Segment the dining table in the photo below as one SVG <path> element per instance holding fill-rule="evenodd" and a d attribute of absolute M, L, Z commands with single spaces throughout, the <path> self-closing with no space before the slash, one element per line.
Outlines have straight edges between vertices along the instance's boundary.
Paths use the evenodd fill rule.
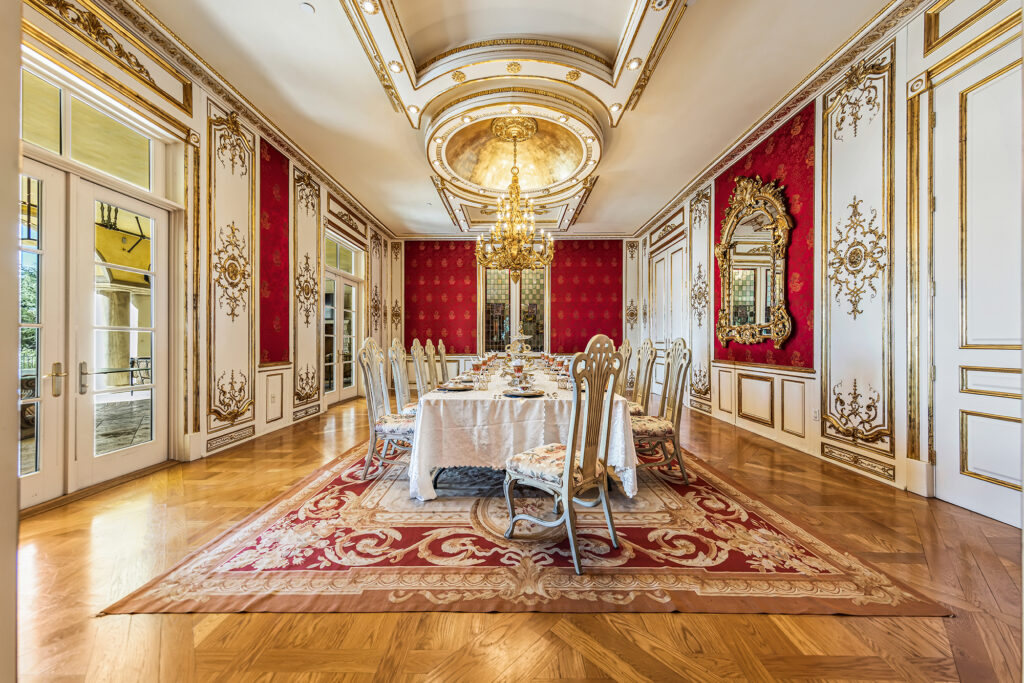
<path fill-rule="evenodd" d="M 486 388 L 463 391 L 446 391 L 440 388 L 425 393 L 419 400 L 409 470 L 410 497 L 425 501 L 438 497 L 431 477 L 437 468 L 478 467 L 504 470 L 506 460 L 512 455 L 549 443 L 567 443 L 572 407 L 572 390 L 560 387 L 555 379 L 540 371 L 533 371 L 533 389 L 543 393 L 538 398 L 508 397 L 504 393 L 515 389 L 508 387 L 508 378 L 498 375 L 491 377 Z M 637 458 L 633 440 L 627 399 L 617 394 L 613 398 L 607 461 L 607 467 L 613 471 L 625 496 L 634 497 L 637 490 L 636 470 Z"/>

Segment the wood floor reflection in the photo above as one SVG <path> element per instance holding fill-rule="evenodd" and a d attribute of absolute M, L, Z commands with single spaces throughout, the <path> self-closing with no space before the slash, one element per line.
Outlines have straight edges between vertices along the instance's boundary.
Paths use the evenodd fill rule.
<path fill-rule="evenodd" d="M 175 466 L 23 521 L 19 558 L 19 666 L 23 681 L 354 680 L 625 680 L 816 679 L 1013 681 L 1020 678 L 1021 547 L 1019 531 L 942 502 L 895 490 L 699 414 L 684 417 L 688 448 L 754 491 L 780 511 L 954 610 L 956 618 L 887 618 L 812 616 L 679 614 L 615 615 L 397 613 L 363 614 L 142 615 L 94 617 L 99 610 L 153 578 L 318 467 L 367 437 L 365 403 L 355 400 L 332 409 L 324 415 L 201 461 Z"/>

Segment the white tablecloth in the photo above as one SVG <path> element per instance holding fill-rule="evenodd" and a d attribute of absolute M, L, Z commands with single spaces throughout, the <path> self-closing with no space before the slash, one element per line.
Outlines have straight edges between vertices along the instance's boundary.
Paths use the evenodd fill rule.
<path fill-rule="evenodd" d="M 557 390 L 556 383 L 537 373 L 535 388 L 555 394 L 556 398 L 495 398 L 495 394 L 507 390 L 507 379 L 494 377 L 486 391 L 448 392 L 432 391 L 420 399 L 409 471 L 410 496 L 422 500 L 437 498 L 431 479 L 432 469 L 439 467 L 475 466 L 504 469 L 506 459 L 512 455 L 545 444 L 556 442 L 566 443 L 571 415 L 572 396 L 570 391 Z M 615 470 L 626 496 L 636 495 L 636 453 L 633 441 L 627 401 L 619 395 L 613 400 L 609 450 L 607 464 Z"/>

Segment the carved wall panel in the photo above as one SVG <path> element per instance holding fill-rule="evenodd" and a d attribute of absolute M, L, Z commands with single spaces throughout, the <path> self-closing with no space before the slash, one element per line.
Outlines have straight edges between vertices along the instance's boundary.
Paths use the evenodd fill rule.
<path fill-rule="evenodd" d="M 293 272 L 293 328 L 295 355 L 293 370 L 293 407 L 297 408 L 319 400 L 321 388 L 321 257 L 321 186 L 306 172 L 295 167 L 292 174 Z"/>
<path fill-rule="evenodd" d="M 210 101 L 208 112 L 207 159 L 209 190 L 208 202 L 207 295 L 208 330 L 207 349 L 207 432 L 212 433 L 254 421 L 256 351 L 255 347 L 254 252 L 256 191 L 255 176 L 255 134 L 239 122 L 236 112 L 226 112 Z"/>
<path fill-rule="evenodd" d="M 711 308 L 713 283 L 710 274 L 713 270 L 709 263 L 710 249 L 711 187 L 709 186 L 693 194 L 689 201 L 690 229 L 690 265 L 689 269 L 690 291 L 690 343 L 692 358 L 690 388 L 690 397 L 700 400 L 690 403 L 691 407 L 710 412 L 711 387 L 710 376 L 711 349 L 714 320 L 714 313 Z"/>
<path fill-rule="evenodd" d="M 893 200 L 894 43 L 853 65 L 842 80 L 822 97 L 822 300 L 823 312 L 821 404 L 823 436 L 886 458 L 894 457 L 892 250 Z M 869 469 L 887 478 L 892 466 Z M 861 468 L 862 457 L 855 462 Z"/>

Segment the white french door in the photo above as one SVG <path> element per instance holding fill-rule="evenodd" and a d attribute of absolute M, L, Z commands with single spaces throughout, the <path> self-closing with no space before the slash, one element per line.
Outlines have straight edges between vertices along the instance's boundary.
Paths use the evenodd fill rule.
<path fill-rule="evenodd" d="M 934 179 L 934 437 L 937 497 L 1016 526 L 1021 524 L 1021 218 L 1021 41 L 1015 41 L 934 85 L 933 175 Z"/>
<path fill-rule="evenodd" d="M 168 310 L 167 211 L 26 158 L 21 182 L 20 261 L 21 265 L 20 444 L 21 506 L 26 507 L 166 460 L 168 456 Z"/>
<path fill-rule="evenodd" d="M 328 405 L 354 397 L 357 393 L 355 367 L 356 342 L 358 335 L 358 305 L 359 283 L 342 275 L 328 271 L 324 278 L 323 333 L 324 365 L 324 396 Z"/>

